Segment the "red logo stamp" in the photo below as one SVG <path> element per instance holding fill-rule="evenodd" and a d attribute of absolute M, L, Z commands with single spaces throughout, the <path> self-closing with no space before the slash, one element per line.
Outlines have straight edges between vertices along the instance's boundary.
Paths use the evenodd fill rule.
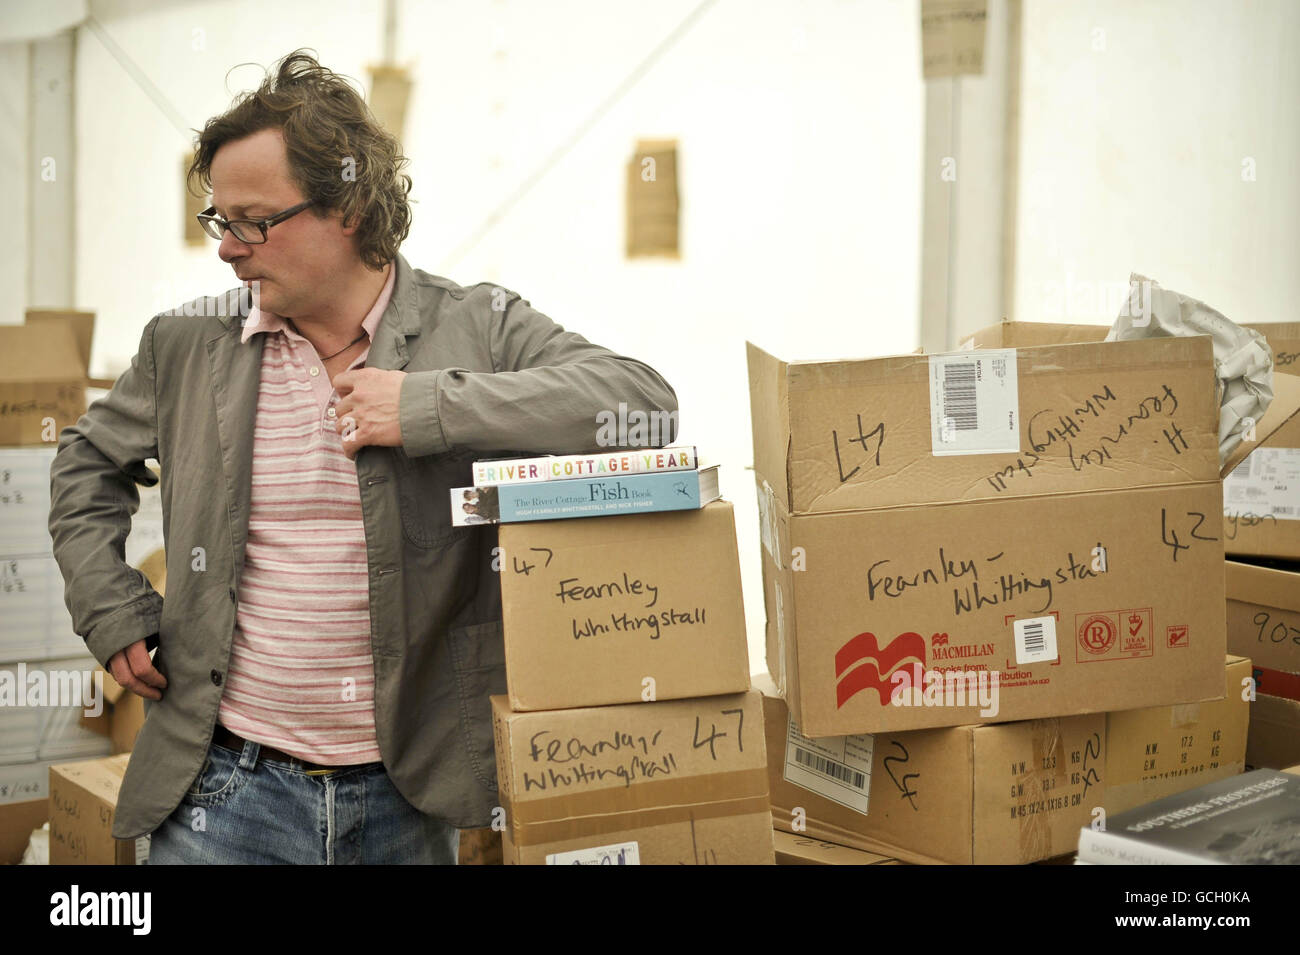
<path fill-rule="evenodd" d="M 892 695 L 891 674 L 911 660 L 924 666 L 926 655 L 925 640 L 919 633 L 905 632 L 883 647 L 879 646 L 875 635 L 867 631 L 854 636 L 836 652 L 835 662 L 837 679 L 837 710 L 858 693 L 867 689 L 877 690 L 881 706 L 889 705 Z"/>
<path fill-rule="evenodd" d="M 1120 616 L 1124 629 L 1120 642 L 1121 652 L 1127 655 L 1137 656 L 1150 655 L 1152 647 L 1152 636 L 1151 611 L 1147 609 L 1123 611 Z"/>
<path fill-rule="evenodd" d="M 1109 616 L 1095 614 L 1086 618 L 1078 630 L 1078 642 L 1087 652 L 1098 655 L 1104 654 L 1114 645 L 1117 634 L 1115 623 Z"/>
<path fill-rule="evenodd" d="M 1167 627 L 1167 640 L 1169 648 L 1181 648 L 1188 647 L 1190 643 L 1189 636 L 1189 629 L 1187 625 L 1177 625 Z"/>

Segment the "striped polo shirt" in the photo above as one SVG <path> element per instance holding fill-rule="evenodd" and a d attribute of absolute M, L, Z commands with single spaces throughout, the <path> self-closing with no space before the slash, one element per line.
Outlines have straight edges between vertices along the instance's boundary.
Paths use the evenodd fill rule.
<path fill-rule="evenodd" d="M 374 718 L 374 672 L 371 651 L 367 556 L 356 465 L 345 455 L 333 405 L 340 400 L 314 347 L 281 317 L 253 308 L 243 329 L 241 342 L 265 333 L 254 431 L 250 515 L 230 663 L 218 715 L 219 722 L 237 734 L 307 760 L 333 766 L 380 761 Z M 371 343 L 392 294 L 396 269 L 390 264 L 386 285 L 361 323 Z M 364 367 L 370 344 L 348 368 Z"/>

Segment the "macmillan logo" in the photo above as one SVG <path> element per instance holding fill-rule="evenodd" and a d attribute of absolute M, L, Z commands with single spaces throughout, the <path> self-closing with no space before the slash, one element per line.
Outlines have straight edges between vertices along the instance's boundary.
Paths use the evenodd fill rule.
<path fill-rule="evenodd" d="M 895 671 L 911 662 L 924 666 L 926 657 L 925 639 L 918 633 L 910 632 L 902 634 L 882 648 L 873 633 L 863 632 L 850 639 L 836 652 L 837 708 L 841 708 L 858 693 L 872 688 L 877 691 L 881 706 L 889 705 L 893 688 L 891 677 Z"/>

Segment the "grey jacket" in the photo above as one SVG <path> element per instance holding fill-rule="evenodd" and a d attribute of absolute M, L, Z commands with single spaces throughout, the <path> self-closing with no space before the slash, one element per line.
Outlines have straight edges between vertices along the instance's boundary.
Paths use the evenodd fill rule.
<path fill-rule="evenodd" d="M 367 367 L 405 370 L 399 410 L 403 448 L 365 447 L 355 457 L 368 555 L 376 730 L 383 763 L 400 792 L 417 808 L 459 828 L 486 826 L 498 801 L 489 695 L 505 691 L 499 579 L 493 568 L 496 527 L 451 527 L 448 488 L 470 485 L 472 459 L 526 453 L 595 451 L 598 413 L 626 407 L 676 415 L 676 394 L 656 370 L 565 331 L 517 295 L 484 283 L 468 288 L 412 268 L 399 255 L 394 290 L 369 351 Z M 161 701 L 150 704 L 120 791 L 112 835 L 128 839 L 153 831 L 177 806 L 201 768 L 213 733 L 232 643 L 249 514 L 253 429 L 264 335 L 239 342 L 248 293 L 236 289 L 153 318 L 144 329 L 138 353 L 108 395 L 62 433 L 51 471 L 50 532 L 75 630 L 100 664 L 140 638 L 158 642 L 154 664 L 169 682 Z M 124 542 L 140 500 L 135 485 L 157 483 L 145 459 L 159 461 L 167 564 L 166 600 L 124 561 Z"/>

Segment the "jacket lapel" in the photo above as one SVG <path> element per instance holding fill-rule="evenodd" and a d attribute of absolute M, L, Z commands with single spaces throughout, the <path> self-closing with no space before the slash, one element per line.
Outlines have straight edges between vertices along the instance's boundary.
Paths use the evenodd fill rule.
<path fill-rule="evenodd" d="M 396 275 L 393 292 L 388 305 L 382 317 L 366 360 L 367 367 L 391 370 L 402 370 L 410 360 L 405 338 L 420 335 L 421 326 L 418 308 L 419 303 L 412 269 L 400 253 L 395 260 Z"/>
<path fill-rule="evenodd" d="M 266 335 L 256 335 L 247 343 L 240 343 L 241 324 L 238 318 L 223 318 L 224 332 L 206 341 L 215 408 L 223 474 L 227 495 L 229 528 L 237 586 L 242 575 L 251 503 L 251 477 L 254 433 L 262 354 Z"/>

